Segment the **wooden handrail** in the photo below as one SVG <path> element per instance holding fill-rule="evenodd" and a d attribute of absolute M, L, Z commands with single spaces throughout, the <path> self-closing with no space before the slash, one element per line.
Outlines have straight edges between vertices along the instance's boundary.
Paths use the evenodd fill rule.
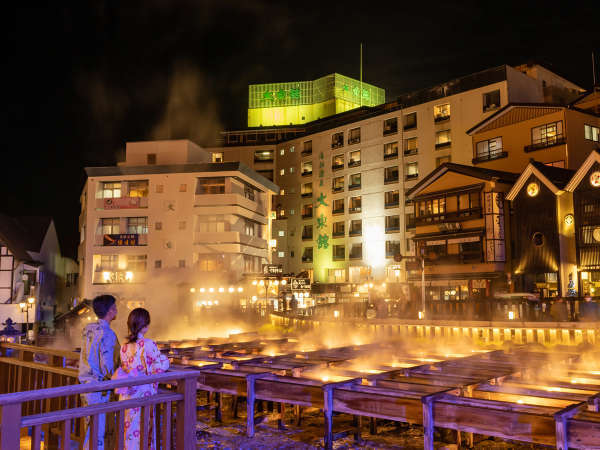
<path fill-rule="evenodd" d="M 73 368 L 67 368 L 52 366 L 48 364 L 27 361 L 23 361 L 15 358 L 9 357 L 0 357 L 0 363 L 5 363 L 17 366 L 30 368 L 33 369 L 38 369 L 43 371 L 76 378 L 78 375 L 78 370 Z"/>
<path fill-rule="evenodd" d="M 8 348 L 17 350 L 30 352 L 40 354 L 44 354 L 54 356 L 58 356 L 70 359 L 79 359 L 80 354 L 77 352 L 67 350 L 55 349 L 44 347 L 34 346 L 22 344 L 4 342 L 0 344 L 0 348 Z"/>
<path fill-rule="evenodd" d="M 0 395 L 0 406 L 4 405 L 51 398 L 89 393 L 101 391 L 112 390 L 116 388 L 166 382 L 181 379 L 198 378 L 199 372 L 195 370 L 186 370 L 184 371 L 168 371 L 161 374 L 128 378 L 124 379 L 57 387 L 43 389 L 31 391 L 18 392 Z"/>
<path fill-rule="evenodd" d="M 103 414 L 126 409 L 131 409 L 147 405 L 152 405 L 169 402 L 179 401 L 183 399 L 183 394 L 167 392 L 169 393 L 160 393 L 152 396 L 104 403 L 100 403 L 78 408 L 74 408 L 27 416 L 22 418 L 21 427 L 26 427 L 45 424 L 86 417 L 98 414 Z"/>

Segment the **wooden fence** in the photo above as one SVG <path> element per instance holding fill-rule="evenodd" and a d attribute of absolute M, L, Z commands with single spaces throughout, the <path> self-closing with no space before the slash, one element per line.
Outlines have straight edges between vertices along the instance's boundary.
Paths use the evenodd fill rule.
<path fill-rule="evenodd" d="M 73 352 L 14 344 L 2 343 L 0 347 L 3 355 L 0 359 L 0 449 L 19 449 L 21 437 L 30 429 L 32 450 L 39 450 L 43 441 L 45 448 L 71 449 L 71 440 L 83 446 L 84 434 L 83 419 L 91 418 L 90 437 L 91 449 L 96 448 L 99 414 L 114 414 L 116 418 L 116 448 L 123 449 L 124 410 L 138 407 L 142 408 L 142 436 L 147 439 L 152 407 L 154 407 L 158 442 L 161 449 L 196 449 L 195 429 L 196 423 L 196 384 L 199 373 L 195 370 L 169 371 L 163 374 L 121 380 L 84 384 L 77 384 L 77 370 L 68 366 L 70 360 L 77 360 L 79 355 Z M 81 406 L 80 394 L 110 390 L 121 387 L 142 385 L 152 383 L 164 384 L 171 389 L 160 389 L 156 396 L 85 406 Z M 175 442 L 172 442 L 173 420 L 176 433 Z M 147 448 L 147 441 L 142 440 L 140 448 Z"/>

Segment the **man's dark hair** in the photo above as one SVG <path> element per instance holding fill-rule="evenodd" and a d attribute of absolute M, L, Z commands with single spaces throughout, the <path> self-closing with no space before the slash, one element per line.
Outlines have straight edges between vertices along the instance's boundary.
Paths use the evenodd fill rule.
<path fill-rule="evenodd" d="M 111 295 L 101 295 L 94 298 L 93 301 L 92 306 L 95 313 L 98 318 L 103 319 L 106 315 L 111 307 L 116 303 L 115 297 Z"/>

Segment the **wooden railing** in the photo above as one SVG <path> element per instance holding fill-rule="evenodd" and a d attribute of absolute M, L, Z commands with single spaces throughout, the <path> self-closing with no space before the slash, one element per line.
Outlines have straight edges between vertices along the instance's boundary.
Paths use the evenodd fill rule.
<path fill-rule="evenodd" d="M 70 449 L 71 441 L 77 442 L 81 449 L 85 436 L 83 418 L 91 417 L 91 443 L 97 442 L 98 422 L 99 414 L 116 414 L 116 448 L 123 449 L 123 438 L 124 410 L 132 408 L 142 407 L 142 422 L 144 427 L 149 425 L 150 411 L 154 406 L 159 449 L 179 448 L 190 449 L 195 448 L 195 429 L 196 381 L 198 374 L 196 370 L 174 371 L 152 376 L 78 385 L 78 369 L 70 365 L 79 359 L 79 353 L 18 344 L 1 343 L 0 348 L 0 420 L 0 449 L 20 448 L 21 429 L 31 429 L 31 449 L 39 449 L 43 440 L 45 448 Z M 82 406 L 80 394 L 150 383 L 157 383 L 172 386 L 174 390 L 160 390 L 158 395 L 144 398 Z M 177 446 L 171 444 L 173 408 L 176 404 L 175 417 Z"/>

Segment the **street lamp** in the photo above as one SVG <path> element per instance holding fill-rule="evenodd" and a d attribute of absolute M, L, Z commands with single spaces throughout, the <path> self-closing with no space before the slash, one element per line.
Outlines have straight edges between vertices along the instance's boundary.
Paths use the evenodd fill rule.
<path fill-rule="evenodd" d="M 33 297 L 29 297 L 26 302 L 20 302 L 19 305 L 22 312 L 26 313 L 26 340 L 29 341 L 29 309 L 33 308 L 35 303 L 35 298 Z"/>

